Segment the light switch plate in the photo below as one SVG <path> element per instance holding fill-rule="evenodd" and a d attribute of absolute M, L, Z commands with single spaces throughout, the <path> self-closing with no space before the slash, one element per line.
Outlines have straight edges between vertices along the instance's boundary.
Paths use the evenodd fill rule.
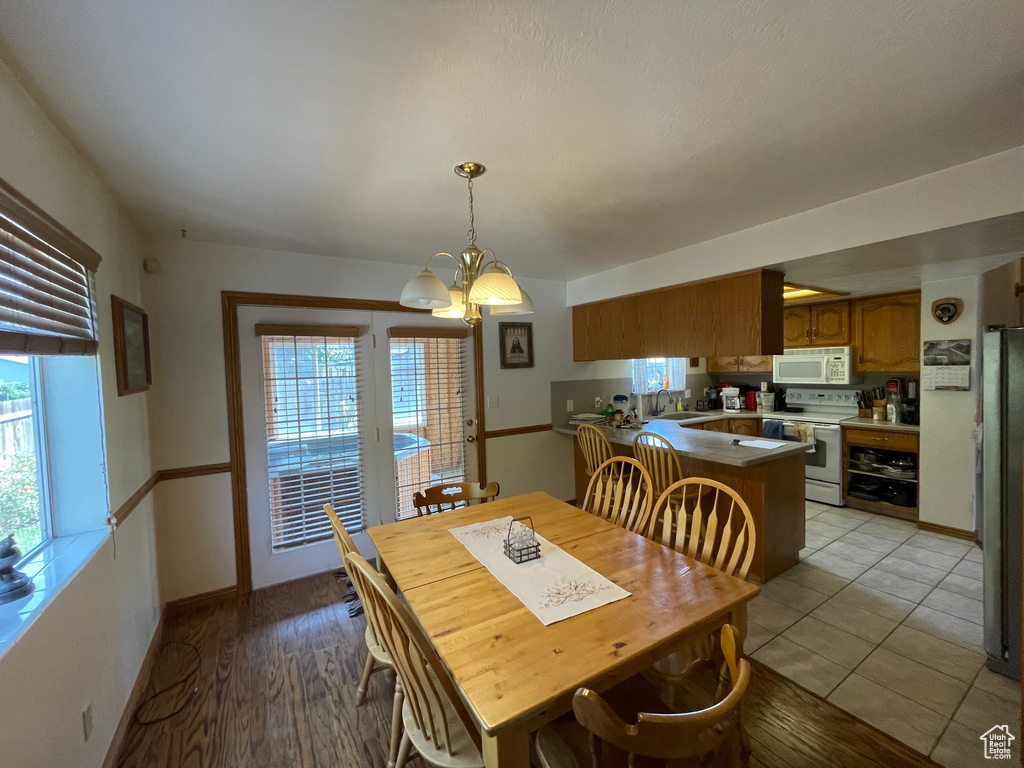
<path fill-rule="evenodd" d="M 574 409 L 574 405 L 573 400 L 569 399 L 570 400 L 566 400 L 566 412 L 572 413 Z"/>
<path fill-rule="evenodd" d="M 684 399 L 688 399 L 692 397 L 692 394 L 691 389 L 685 389 L 683 395 Z"/>
<path fill-rule="evenodd" d="M 594 401 L 594 405 L 595 409 L 600 410 L 603 406 L 603 401 L 601 397 L 595 397 Z"/>
<path fill-rule="evenodd" d="M 499 396 L 487 396 L 487 409 L 495 409 L 499 408 Z"/>

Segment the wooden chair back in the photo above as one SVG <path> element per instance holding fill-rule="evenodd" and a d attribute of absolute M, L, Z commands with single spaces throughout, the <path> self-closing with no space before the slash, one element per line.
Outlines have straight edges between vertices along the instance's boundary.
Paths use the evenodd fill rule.
<path fill-rule="evenodd" d="M 613 456 L 613 450 L 610 442 L 604 433 L 596 427 L 586 424 L 578 426 L 576 437 L 586 465 L 586 471 L 589 476 L 593 475 L 602 464 Z"/>
<path fill-rule="evenodd" d="M 646 535 L 650 538 L 726 573 L 745 579 L 753 558 L 756 541 L 756 532 L 752 515 L 747 505 L 736 491 L 720 482 L 705 478 L 688 478 L 671 484 L 656 501 Z"/>
<path fill-rule="evenodd" d="M 602 745 L 606 743 L 628 753 L 628 765 L 638 764 L 636 757 L 666 760 L 693 760 L 693 765 L 705 765 L 702 757 L 731 750 L 737 756 L 744 747 L 739 707 L 750 683 L 751 667 L 747 660 L 738 658 L 735 627 L 726 624 L 721 631 L 721 643 L 731 684 L 723 698 L 712 706 L 699 711 L 674 714 L 640 713 L 634 726 L 621 720 L 603 698 L 593 691 L 581 688 L 574 694 L 573 707 L 576 718 L 592 735 L 592 754 L 595 766 L 604 763 L 600 758 Z"/>
<path fill-rule="evenodd" d="M 499 495 L 500 487 L 497 482 L 490 482 L 485 486 L 475 483 L 450 483 L 431 486 L 422 491 L 414 493 L 414 504 L 418 516 L 424 516 L 444 511 L 467 506 L 472 502 L 482 503 L 494 500 Z"/>
<path fill-rule="evenodd" d="M 650 474 L 639 461 L 629 457 L 615 456 L 602 463 L 592 475 L 587 490 L 582 509 L 605 519 L 633 532 L 644 534 L 648 527 L 654 496 Z"/>
<path fill-rule="evenodd" d="M 416 726 L 435 748 L 451 756 L 455 754 L 452 737 L 457 728 L 456 717 L 480 749 L 479 731 L 471 719 L 439 659 L 408 610 L 372 566 L 358 554 L 352 553 L 345 557 L 346 569 L 354 585 L 358 584 L 367 618 L 390 655 Z"/>
<path fill-rule="evenodd" d="M 633 444 L 634 457 L 647 469 L 652 478 L 654 498 L 660 497 L 667 487 L 673 483 L 683 479 L 682 467 L 677 453 L 665 438 L 655 433 L 643 431 L 634 437 Z"/>
<path fill-rule="evenodd" d="M 323 508 L 331 523 L 333 533 L 335 540 L 343 561 L 346 556 L 351 553 L 360 553 L 351 537 L 346 530 L 341 522 L 339 517 L 330 504 L 325 504 Z"/>

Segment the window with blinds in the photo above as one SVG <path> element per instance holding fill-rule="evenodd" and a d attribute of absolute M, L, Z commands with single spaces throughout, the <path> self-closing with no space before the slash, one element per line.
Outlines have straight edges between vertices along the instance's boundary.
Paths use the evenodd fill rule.
<path fill-rule="evenodd" d="M 93 273 L 100 263 L 99 255 L 5 183 L 0 180 L 0 353 L 41 354 L 94 354 L 96 350 L 96 321 Z"/>
<path fill-rule="evenodd" d="M 416 516 L 413 495 L 431 485 L 466 480 L 464 426 L 467 414 L 465 401 L 466 383 L 465 376 L 468 332 L 457 329 L 390 328 L 389 343 L 394 433 L 396 519 Z"/>
<path fill-rule="evenodd" d="M 332 531 L 322 505 L 330 503 L 350 534 L 364 529 L 363 494 L 364 455 L 360 438 L 359 394 L 361 390 L 360 367 L 356 352 L 357 328 L 344 336 L 284 335 L 262 332 L 259 325 L 256 332 L 262 336 L 267 434 L 267 457 L 272 547 L 275 552 L 331 539 Z"/>

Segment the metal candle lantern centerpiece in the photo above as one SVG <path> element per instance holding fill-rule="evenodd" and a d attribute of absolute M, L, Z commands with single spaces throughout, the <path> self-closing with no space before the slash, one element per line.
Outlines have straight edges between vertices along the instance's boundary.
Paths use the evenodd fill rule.
<path fill-rule="evenodd" d="M 531 517 L 527 516 L 513 519 L 510 523 L 509 530 L 503 545 L 504 554 L 515 563 L 522 563 L 540 558 L 540 545 L 534 529 Z M 514 530 L 517 521 L 529 521 L 529 528 L 525 524 Z"/>

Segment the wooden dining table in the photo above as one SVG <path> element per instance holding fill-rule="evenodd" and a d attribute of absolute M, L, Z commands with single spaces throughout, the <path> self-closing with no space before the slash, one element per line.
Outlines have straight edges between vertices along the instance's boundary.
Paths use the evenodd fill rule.
<path fill-rule="evenodd" d="M 757 587 L 540 492 L 371 528 L 368 532 L 378 552 L 378 568 L 391 576 L 445 666 L 480 731 L 486 768 L 529 768 L 529 733 L 571 709 L 573 693 L 582 685 L 600 693 L 728 622 L 746 635 L 746 603 L 759 593 Z M 499 518 L 530 516 L 537 533 L 630 593 L 629 597 L 546 626 L 464 548 L 448 529 Z"/>

